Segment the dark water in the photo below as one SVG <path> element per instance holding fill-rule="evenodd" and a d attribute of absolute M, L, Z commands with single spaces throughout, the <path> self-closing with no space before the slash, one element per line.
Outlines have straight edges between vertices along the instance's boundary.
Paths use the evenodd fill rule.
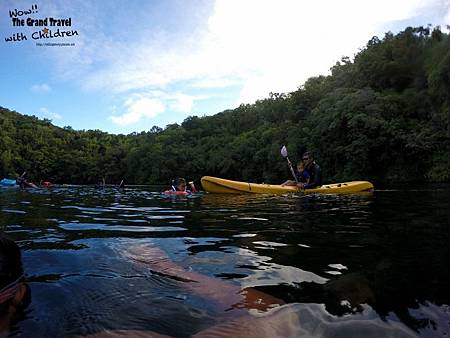
<path fill-rule="evenodd" d="M 441 337 L 450 335 L 450 192 L 448 186 L 379 190 L 372 194 L 336 196 L 301 196 L 209 195 L 169 198 L 154 192 L 159 189 L 150 187 L 130 188 L 121 192 L 114 189 L 97 190 L 87 187 L 73 187 L 23 191 L 11 189 L 0 189 L 0 227 L 23 249 L 23 262 L 31 292 L 31 302 L 21 320 L 13 325 L 11 336 L 42 337 L 66 337 L 91 334 L 107 330 L 144 330 L 177 337 L 187 337 L 217 326 L 217 333 L 232 336 L 282 336 L 401 337 L 408 336 Z M 287 305 L 265 311 L 233 306 L 235 293 L 229 291 L 228 285 L 238 290 L 250 287 L 284 301 Z M 197 290 L 189 287 L 194 284 L 180 278 L 180 270 L 206 277 Z M 162 261 L 179 266 L 178 277 L 161 265 Z M 215 291 L 206 292 L 210 286 Z"/>

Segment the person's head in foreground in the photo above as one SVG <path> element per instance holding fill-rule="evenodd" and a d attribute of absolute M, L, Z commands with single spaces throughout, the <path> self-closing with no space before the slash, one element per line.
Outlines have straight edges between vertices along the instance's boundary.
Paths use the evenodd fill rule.
<path fill-rule="evenodd" d="M 7 335 L 12 325 L 23 315 L 23 311 L 30 301 L 30 293 L 28 287 L 25 283 L 21 257 L 21 253 L 20 249 L 15 242 L 0 234 L 0 337 Z"/>

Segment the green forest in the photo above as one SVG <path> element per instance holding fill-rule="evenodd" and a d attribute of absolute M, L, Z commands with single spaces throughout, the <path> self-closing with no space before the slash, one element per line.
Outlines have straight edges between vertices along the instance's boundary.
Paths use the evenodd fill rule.
<path fill-rule="evenodd" d="M 50 120 L 41 120 L 33 116 L 26 116 L 0 107 L 0 177 L 14 178 L 26 170 L 30 181 L 50 180 L 55 183 L 89 184 L 98 182 L 104 177 L 107 183 L 117 183 L 124 179 L 127 184 L 166 184 L 172 177 L 180 176 L 196 180 L 205 175 L 256 182 L 279 183 L 290 177 L 286 164 L 279 152 L 282 144 L 287 146 L 292 160 L 296 161 L 304 150 L 314 151 L 316 162 L 321 166 L 325 183 L 349 180 L 368 180 L 374 182 L 449 182 L 450 175 L 450 36 L 439 28 L 409 27 L 397 34 L 387 33 L 383 38 L 373 37 L 353 58 L 344 57 L 331 68 L 331 75 L 310 78 L 295 91 L 290 93 L 271 93 L 269 98 L 210 116 L 186 118 L 181 124 L 168 125 L 164 129 L 156 126 L 146 132 L 123 135 L 115 135 L 97 130 L 77 131 L 70 127 L 60 128 L 53 125 Z"/>

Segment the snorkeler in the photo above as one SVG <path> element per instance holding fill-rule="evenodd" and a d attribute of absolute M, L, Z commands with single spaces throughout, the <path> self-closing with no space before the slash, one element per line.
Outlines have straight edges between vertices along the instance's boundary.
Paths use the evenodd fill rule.
<path fill-rule="evenodd" d="M 357 317 L 344 317 L 334 316 L 325 311 L 325 304 L 303 303 L 285 304 L 283 300 L 277 298 L 253 288 L 241 288 L 235 285 L 185 269 L 169 259 L 163 251 L 157 247 L 134 246 L 127 249 L 124 255 L 134 263 L 149 269 L 154 273 L 174 280 L 194 294 L 211 300 L 225 312 L 230 314 L 230 310 L 237 310 L 235 316 L 229 317 L 217 324 L 193 334 L 192 337 L 199 338 L 221 337 L 246 338 L 305 337 L 403 337 L 407 338 L 417 337 L 416 333 L 400 323 L 395 321 L 385 322 L 378 318 L 374 319 L 370 312 Z M 171 337 L 153 331 L 135 330 L 125 330 L 106 330 L 89 335 L 88 338 L 122 338 L 126 337 L 151 338 Z M 258 316 L 251 315 L 247 310 L 258 310 Z"/>
<path fill-rule="evenodd" d="M 164 276 L 183 282 L 182 286 L 198 296 L 204 297 L 216 303 L 216 306 L 224 311 L 229 311 L 230 309 L 243 310 L 254 309 L 260 311 L 266 311 L 271 308 L 284 304 L 284 301 L 275 297 L 252 288 L 246 288 L 242 289 L 236 285 L 224 282 L 220 279 L 210 277 L 193 271 L 189 271 L 178 265 L 169 258 L 162 250 L 157 247 L 148 247 L 137 246 L 129 248 L 124 255 L 136 263 Z"/>
<path fill-rule="evenodd" d="M 189 184 L 190 190 L 188 189 L 187 188 L 186 180 L 183 178 L 179 177 L 172 180 L 171 189 L 171 191 L 176 192 L 196 193 L 197 191 L 193 181 L 190 181 Z"/>
<path fill-rule="evenodd" d="M 30 301 L 30 293 L 29 288 L 25 283 L 25 279 L 22 265 L 20 249 L 15 242 L 0 234 L 0 337 L 7 336 L 13 323 L 17 321 Z"/>

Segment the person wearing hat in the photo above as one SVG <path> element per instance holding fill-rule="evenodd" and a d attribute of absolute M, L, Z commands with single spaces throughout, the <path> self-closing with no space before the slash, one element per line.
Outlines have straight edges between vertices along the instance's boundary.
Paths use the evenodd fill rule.
<path fill-rule="evenodd" d="M 301 189 L 310 189 L 315 188 L 322 185 L 322 180 L 321 169 L 314 160 L 314 155 L 310 152 L 305 152 L 302 157 L 302 163 L 303 161 L 305 175 L 308 175 L 309 179 L 306 183 L 304 182 L 300 182 L 296 185 Z"/>

